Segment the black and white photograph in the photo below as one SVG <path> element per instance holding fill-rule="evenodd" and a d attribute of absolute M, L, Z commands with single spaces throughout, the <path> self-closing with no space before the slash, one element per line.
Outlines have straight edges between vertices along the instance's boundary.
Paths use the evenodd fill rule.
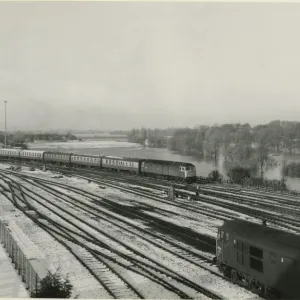
<path fill-rule="evenodd" d="M 137 299 L 257 300 L 262 299 L 300 299 L 300 2 L 108 1 L 0 1 L 0 298 Z"/>

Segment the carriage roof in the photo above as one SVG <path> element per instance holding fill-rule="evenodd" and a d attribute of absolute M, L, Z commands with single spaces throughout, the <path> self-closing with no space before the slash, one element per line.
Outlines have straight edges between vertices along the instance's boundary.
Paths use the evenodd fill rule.
<path fill-rule="evenodd" d="M 65 152 L 51 151 L 45 151 L 45 155 L 50 154 L 65 155 L 69 155 L 72 153 Z"/>
<path fill-rule="evenodd" d="M 153 159 L 142 159 L 142 161 L 148 163 L 146 162 L 150 163 L 161 164 L 165 165 L 180 166 L 191 166 L 196 167 L 193 164 L 184 162 L 174 161 L 159 160 Z"/>
<path fill-rule="evenodd" d="M 71 158 L 75 156 L 82 157 L 99 158 L 101 158 L 101 156 L 97 155 L 83 154 L 71 153 Z"/>
<path fill-rule="evenodd" d="M 141 159 L 137 158 L 121 157 L 113 156 L 103 156 L 102 158 L 106 159 L 119 160 L 124 160 L 128 161 L 137 162 L 141 161 Z"/>

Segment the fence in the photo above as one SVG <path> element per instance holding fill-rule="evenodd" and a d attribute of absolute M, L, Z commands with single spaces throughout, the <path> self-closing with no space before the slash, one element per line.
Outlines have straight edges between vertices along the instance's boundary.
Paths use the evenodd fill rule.
<path fill-rule="evenodd" d="M 23 248 L 22 241 L 19 235 L 19 239 L 14 236 L 13 232 L 8 228 L 7 224 L 9 223 L 0 218 L 0 236 L 1 242 L 6 250 L 13 263 L 15 268 L 25 284 L 30 293 L 34 292 L 38 289 L 40 281 L 47 275 L 46 260 L 42 257 L 30 257 Z"/>

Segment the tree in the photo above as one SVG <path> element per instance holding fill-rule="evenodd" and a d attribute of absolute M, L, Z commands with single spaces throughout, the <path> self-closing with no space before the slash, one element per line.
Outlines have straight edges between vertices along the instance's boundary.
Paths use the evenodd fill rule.
<path fill-rule="evenodd" d="M 216 182 L 221 182 L 222 180 L 222 176 L 219 172 L 218 170 L 215 170 L 211 171 L 208 175 L 208 177 L 211 181 Z"/>
<path fill-rule="evenodd" d="M 251 178 L 250 170 L 247 168 L 239 167 L 235 167 L 231 169 L 230 170 L 227 175 L 231 179 L 229 180 L 233 183 L 241 184 L 245 179 Z"/>
<path fill-rule="evenodd" d="M 53 274 L 49 271 L 47 275 L 41 280 L 39 288 L 35 291 L 31 293 L 31 297 L 34 298 L 70 298 L 72 294 L 73 287 L 68 278 L 64 280 L 61 277 L 57 272 Z"/>
<path fill-rule="evenodd" d="M 195 144 L 196 151 L 201 152 L 199 153 L 203 153 L 203 133 L 200 131 L 198 131 L 196 135 Z"/>
<path fill-rule="evenodd" d="M 273 148 L 274 151 L 280 152 L 281 145 L 283 137 L 283 129 L 279 120 L 277 120 L 270 122 L 268 125 L 269 136 L 270 140 L 270 144 Z"/>
<path fill-rule="evenodd" d="M 254 136 L 256 144 L 255 155 L 255 156 L 260 172 L 261 181 L 262 179 L 263 181 L 264 173 L 268 168 L 273 166 L 276 165 L 276 161 L 271 157 L 269 149 L 270 145 L 269 138 L 268 130 L 265 128 L 260 128 L 255 132 Z"/>
<path fill-rule="evenodd" d="M 217 164 L 217 157 L 218 159 L 220 149 L 222 145 L 222 133 L 219 127 L 211 127 L 206 133 L 206 137 L 208 140 L 208 149 L 210 149 L 211 154 L 215 155 L 214 156 L 215 164 Z"/>

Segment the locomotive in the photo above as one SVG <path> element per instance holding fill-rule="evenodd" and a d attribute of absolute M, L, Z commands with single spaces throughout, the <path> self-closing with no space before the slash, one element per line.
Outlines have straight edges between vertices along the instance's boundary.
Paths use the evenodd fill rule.
<path fill-rule="evenodd" d="M 216 260 L 219 270 L 229 279 L 234 283 L 242 286 L 263 297 L 275 299 L 300 299 L 300 287 L 299 283 L 300 271 L 300 236 L 280 230 L 271 228 L 267 226 L 240 220 L 225 221 L 219 229 L 216 244 Z"/>
<path fill-rule="evenodd" d="M 47 164 L 56 164 L 74 167 L 84 167 L 116 171 L 131 172 L 143 176 L 156 177 L 176 180 L 186 182 L 194 182 L 196 179 L 196 169 L 194 165 L 190 163 L 160 160 L 148 159 L 143 159 L 123 157 L 77 154 L 61 152 L 52 152 L 32 150 L 0 149 L 0 158 L 25 161 L 38 161 Z"/>

